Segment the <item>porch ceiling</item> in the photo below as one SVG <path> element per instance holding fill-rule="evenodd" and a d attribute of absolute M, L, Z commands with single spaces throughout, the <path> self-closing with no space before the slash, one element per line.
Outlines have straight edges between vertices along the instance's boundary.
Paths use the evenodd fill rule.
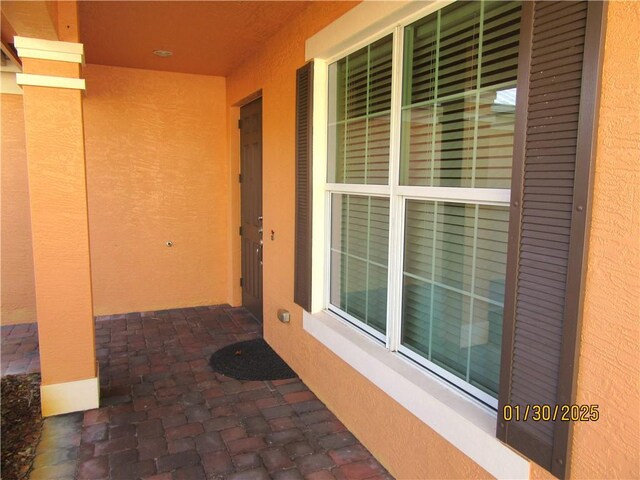
<path fill-rule="evenodd" d="M 225 76 L 260 47 L 265 41 L 309 4 L 305 1 L 81 1 L 79 5 L 80 38 L 85 45 L 86 63 L 188 73 Z M 157 49 L 173 51 L 173 56 L 166 58 L 157 57 L 151 53 Z"/>

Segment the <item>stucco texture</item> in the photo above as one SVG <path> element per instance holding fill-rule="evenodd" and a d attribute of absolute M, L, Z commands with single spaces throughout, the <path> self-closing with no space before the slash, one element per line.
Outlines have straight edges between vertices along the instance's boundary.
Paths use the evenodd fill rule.
<path fill-rule="evenodd" d="M 237 117 L 237 102 L 261 89 L 263 101 L 263 207 L 265 232 L 275 231 L 275 241 L 265 234 L 264 257 L 264 329 L 266 339 L 314 391 L 338 416 L 347 426 L 397 478 L 486 478 L 490 475 L 482 469 L 310 336 L 302 329 L 302 311 L 293 301 L 295 178 L 294 142 L 295 96 L 295 71 L 304 64 L 304 41 L 350 8 L 350 4 L 317 2 L 313 4 L 294 21 L 265 44 L 264 49 L 227 78 L 230 123 Z M 234 175 L 238 173 L 238 136 L 232 132 L 229 138 Z M 283 324 L 276 319 L 276 312 L 280 307 L 291 311 L 291 323 Z M 236 246 L 234 272 L 239 277 L 239 254 Z M 234 204 L 239 205 L 239 190 L 234 188 Z M 239 212 L 234 211 L 231 218 L 238 224 Z M 237 289 L 233 294 L 237 302 L 240 293 Z"/>
<path fill-rule="evenodd" d="M 99 315 L 223 303 L 228 301 L 228 216 L 229 194 L 225 78 L 93 65 L 87 65 L 84 70 L 87 86 L 84 111 L 86 129 L 87 175 L 95 314 Z"/>
<path fill-rule="evenodd" d="M 3 94 L 0 99 L 1 109 L 1 196 L 1 262 L 1 325 L 36 322 L 36 311 L 31 232 L 31 219 L 29 207 L 29 192 L 24 125 L 23 100 L 21 95 L 11 95 Z"/>
<path fill-rule="evenodd" d="M 43 386 L 96 377 L 96 373 L 88 229 L 86 179 L 82 108 L 82 92 L 78 90 L 24 86 L 24 110 L 34 272 L 42 380 Z M 35 65 L 23 61 L 24 72 L 47 75 L 52 71 L 44 64 Z"/>

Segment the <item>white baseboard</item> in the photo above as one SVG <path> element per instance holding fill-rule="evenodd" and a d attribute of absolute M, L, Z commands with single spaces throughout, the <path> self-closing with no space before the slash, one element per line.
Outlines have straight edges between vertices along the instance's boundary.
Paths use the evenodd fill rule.
<path fill-rule="evenodd" d="M 42 415 L 44 417 L 94 409 L 99 407 L 99 377 L 70 382 L 55 384 L 41 386 L 41 393 Z"/>

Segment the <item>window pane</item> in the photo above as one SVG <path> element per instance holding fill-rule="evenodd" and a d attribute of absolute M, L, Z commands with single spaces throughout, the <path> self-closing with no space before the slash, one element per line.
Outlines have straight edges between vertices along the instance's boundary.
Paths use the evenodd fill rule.
<path fill-rule="evenodd" d="M 333 194 L 332 199 L 331 266 L 331 288 L 330 303 L 378 331 L 385 334 L 386 328 L 388 265 L 389 211 L 389 200 L 385 198 L 351 195 Z"/>
<path fill-rule="evenodd" d="M 513 153 L 513 143 L 515 119 L 515 88 L 506 88 L 499 90 L 485 90 L 479 94 L 477 108 L 477 125 L 474 173 L 474 186 L 482 188 L 510 188 Z"/>
<path fill-rule="evenodd" d="M 474 299 L 474 320 L 472 345 L 470 355 L 469 383 L 497 397 L 499 382 L 502 326 L 503 310 L 502 306 L 476 299 Z"/>
<path fill-rule="evenodd" d="M 364 179 L 366 175 L 367 133 L 366 135 L 367 125 L 367 118 L 360 118 L 347 122 L 344 126 L 345 133 L 344 136 L 344 162 L 343 179 L 344 183 L 355 183 L 359 184 L 364 183 Z"/>
<path fill-rule="evenodd" d="M 403 92 L 401 153 L 401 185 L 452 187 L 509 188 L 513 148 L 513 128 L 515 121 L 515 96 L 521 2 L 456 2 L 439 11 L 406 27 Z"/>
<path fill-rule="evenodd" d="M 457 2 L 440 11 L 439 42 L 437 79 L 438 82 L 437 96 L 442 97 L 471 90 L 476 87 L 478 71 L 479 43 L 481 27 L 480 23 L 482 2 L 471 1 L 473 2 Z"/>
<path fill-rule="evenodd" d="M 504 2 L 485 2 L 484 9 L 481 73 L 481 87 L 517 81 L 517 72 L 521 10 L 521 3 L 516 1 Z"/>
<path fill-rule="evenodd" d="M 436 285 L 433 292 L 433 309 L 432 350 L 431 361 L 462 378 L 466 377 L 468 350 L 467 336 L 471 303 L 469 296 L 440 286 Z"/>
<path fill-rule="evenodd" d="M 328 181 L 334 183 L 371 184 L 387 184 L 389 175 L 390 112 L 391 102 L 392 46 L 392 36 L 390 35 L 353 53 L 329 66 L 329 158 Z"/>
<path fill-rule="evenodd" d="M 508 224 L 508 207 L 502 207 L 440 202 L 407 200 L 405 216 L 402 323 L 402 344 L 489 394 L 497 396 L 500 354 Z"/>
<path fill-rule="evenodd" d="M 350 119 L 365 116 L 367 113 L 367 102 L 369 77 L 368 73 L 368 63 L 369 47 L 366 47 L 350 55 L 345 60 L 347 68 L 345 95 L 346 101 L 346 118 Z"/>
<path fill-rule="evenodd" d="M 405 28 L 404 37 L 404 58 L 403 65 L 404 69 L 403 86 L 403 106 L 433 100 L 435 96 L 435 80 L 437 72 L 436 66 L 438 47 L 438 21 L 433 21 L 432 17 L 437 18 L 437 13 L 423 21 L 419 21 Z"/>
<path fill-rule="evenodd" d="M 391 106 L 392 76 L 392 36 L 390 35 L 373 43 L 369 48 L 370 57 L 369 62 L 370 67 L 369 72 L 368 113 L 370 115 L 389 111 Z"/>
<path fill-rule="evenodd" d="M 367 155 L 366 184 L 387 184 L 389 175 L 389 161 L 390 147 L 389 143 L 390 135 L 390 114 L 383 114 L 368 119 L 367 142 Z"/>

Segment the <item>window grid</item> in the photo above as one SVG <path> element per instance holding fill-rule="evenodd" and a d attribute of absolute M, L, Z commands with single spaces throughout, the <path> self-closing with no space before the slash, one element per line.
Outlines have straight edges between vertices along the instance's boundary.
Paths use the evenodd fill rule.
<path fill-rule="evenodd" d="M 437 104 L 439 92 L 439 75 L 436 73 L 439 72 L 440 50 L 440 44 L 441 40 L 440 36 L 441 30 L 441 12 L 436 13 L 438 17 L 436 33 L 436 59 L 435 70 L 436 74 L 434 80 L 434 94 L 435 96 L 434 105 Z M 432 135 L 432 141 L 431 145 L 432 149 L 431 154 L 431 158 L 434 159 L 436 152 L 436 135 Z M 431 161 L 430 178 L 430 185 L 433 185 L 435 173 L 435 162 Z M 432 125 L 437 125 L 437 109 L 433 107 L 432 120 Z M 431 308 L 431 315 L 433 318 L 433 305 Z"/>
<path fill-rule="evenodd" d="M 478 45 L 477 72 L 476 76 L 475 109 L 474 134 L 472 161 L 471 188 L 474 188 L 476 180 L 476 166 L 477 160 L 478 138 L 480 99 L 480 94 L 479 90 L 481 86 L 482 73 L 483 45 L 484 21 L 485 3 L 483 2 L 480 9 L 480 23 Z M 476 221 L 477 219 L 477 206 L 476 208 Z M 472 304 L 471 310 L 473 310 L 473 302 Z M 476 222 L 476 229 L 477 227 L 477 220 Z"/>
<path fill-rule="evenodd" d="M 469 90 L 464 92 L 452 93 L 441 97 L 405 105 L 401 107 L 403 111 L 417 107 L 430 106 L 442 101 L 454 100 L 469 96 Z M 510 81 L 506 81 L 478 88 L 477 91 L 480 94 L 498 89 L 510 87 L 514 87 L 514 82 Z"/>
<path fill-rule="evenodd" d="M 402 285 L 397 281 L 398 273 L 401 269 L 403 252 L 401 247 L 402 243 L 403 213 L 403 200 L 398 194 L 401 143 L 400 139 L 401 129 L 401 118 L 402 76 L 404 44 L 404 26 L 400 25 L 393 30 L 392 73 L 390 146 L 390 219 L 389 258 L 387 312 L 387 329 L 386 348 L 396 352 L 400 344 L 401 324 L 400 320 L 402 311 Z"/>
<path fill-rule="evenodd" d="M 474 232 L 473 236 L 472 259 L 471 277 L 470 296 L 471 297 L 470 304 L 469 321 L 468 344 L 471 345 L 472 341 L 474 311 L 475 301 L 474 303 L 475 290 L 476 268 L 477 243 L 479 207 L 476 203 L 474 210 Z M 470 383 L 471 371 L 471 363 L 472 349 L 468 347 L 466 370 L 466 381 Z M 476 119 L 476 130 L 477 128 L 477 117 Z"/>

